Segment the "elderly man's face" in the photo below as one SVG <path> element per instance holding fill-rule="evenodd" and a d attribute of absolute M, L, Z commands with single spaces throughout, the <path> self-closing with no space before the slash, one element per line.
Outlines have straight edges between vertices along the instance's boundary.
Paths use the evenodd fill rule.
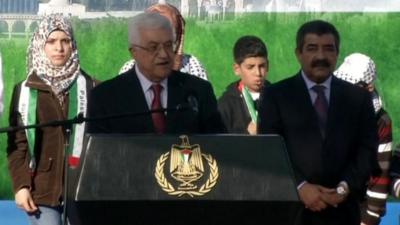
<path fill-rule="evenodd" d="M 131 52 L 133 56 L 140 71 L 150 80 L 154 82 L 159 82 L 168 77 L 172 70 L 174 55 L 173 34 L 171 30 L 162 28 L 140 28 L 140 43 L 136 45 L 132 45 Z"/>
<path fill-rule="evenodd" d="M 305 36 L 304 40 L 304 44 L 301 49 L 296 49 L 296 54 L 297 58 L 301 65 L 303 70 L 309 79 L 317 83 L 321 83 L 325 81 L 333 72 L 336 66 L 338 54 L 337 48 L 334 36 L 330 34 L 317 35 L 317 34 L 310 33 Z"/>

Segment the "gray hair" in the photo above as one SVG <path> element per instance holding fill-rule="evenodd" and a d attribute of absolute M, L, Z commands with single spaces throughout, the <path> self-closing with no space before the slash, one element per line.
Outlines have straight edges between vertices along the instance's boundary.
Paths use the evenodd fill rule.
<path fill-rule="evenodd" d="M 138 44 L 140 41 L 140 29 L 155 29 L 159 28 L 162 29 L 171 30 L 171 31 L 173 35 L 173 41 L 174 43 L 176 39 L 176 35 L 174 29 L 169 20 L 165 17 L 157 13 L 153 13 L 149 12 L 147 13 L 142 13 L 135 16 L 129 21 L 128 26 L 128 37 L 129 47 L 132 47 L 132 44 Z"/>

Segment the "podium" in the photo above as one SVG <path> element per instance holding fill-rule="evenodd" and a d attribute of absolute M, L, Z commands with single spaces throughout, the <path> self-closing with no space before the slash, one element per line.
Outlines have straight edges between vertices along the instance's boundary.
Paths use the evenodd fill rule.
<path fill-rule="evenodd" d="M 68 170 L 69 180 L 67 202 L 68 207 L 67 214 L 73 224 L 120 225 L 143 224 L 150 225 L 179 224 L 296 224 L 301 208 L 291 167 L 282 137 L 275 135 L 246 136 L 242 135 L 201 135 L 187 136 L 169 135 L 165 136 L 149 135 L 99 135 L 89 135 L 86 151 L 82 155 L 80 167 Z"/>

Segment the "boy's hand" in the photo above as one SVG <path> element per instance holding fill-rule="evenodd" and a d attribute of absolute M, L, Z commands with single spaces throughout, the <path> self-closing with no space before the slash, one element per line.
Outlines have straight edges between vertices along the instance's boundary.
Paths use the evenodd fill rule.
<path fill-rule="evenodd" d="M 247 129 L 248 133 L 251 135 L 256 135 L 257 133 L 257 125 L 253 122 L 251 121 L 248 126 Z"/>

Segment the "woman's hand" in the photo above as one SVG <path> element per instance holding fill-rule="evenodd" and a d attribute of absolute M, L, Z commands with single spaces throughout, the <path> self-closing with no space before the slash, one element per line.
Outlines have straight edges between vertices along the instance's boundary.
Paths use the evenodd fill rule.
<path fill-rule="evenodd" d="M 15 195 L 15 200 L 17 207 L 18 207 L 24 210 L 29 213 L 33 213 L 34 212 L 38 209 L 33 200 L 29 189 L 27 188 L 21 188 Z"/>

